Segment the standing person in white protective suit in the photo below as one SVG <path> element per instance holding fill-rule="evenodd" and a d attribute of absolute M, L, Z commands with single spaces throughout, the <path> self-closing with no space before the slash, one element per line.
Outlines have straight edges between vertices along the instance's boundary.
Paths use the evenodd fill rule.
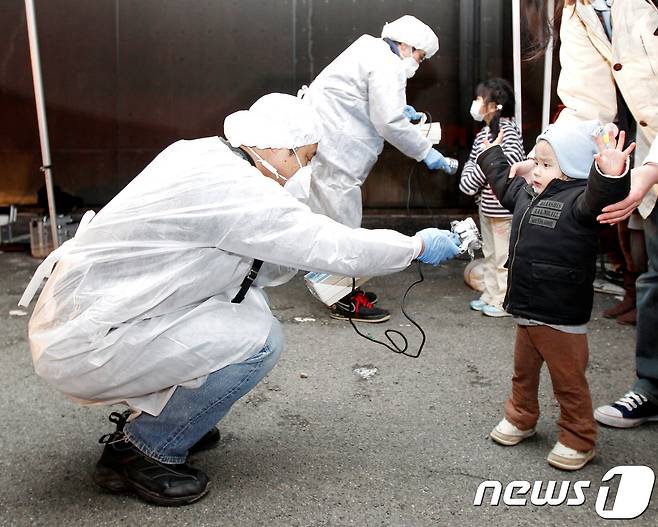
<path fill-rule="evenodd" d="M 438 38 L 431 28 L 413 16 L 406 15 L 383 27 L 381 38 L 365 35 L 361 36 L 321 72 L 308 88 L 304 87 L 300 91 L 321 117 L 323 139 L 312 163 L 313 177 L 311 187 L 310 208 L 350 227 L 360 227 L 362 217 L 361 188 L 387 141 L 407 156 L 423 162 L 432 170 L 441 169 L 454 175 L 458 165 L 456 160 L 444 158 L 409 120 L 420 119 L 420 114 L 406 104 L 406 83 L 415 73 L 421 62 L 433 56 L 439 49 Z M 331 317 L 366 322 L 381 322 L 391 317 L 388 311 L 375 307 L 376 294 L 358 291 L 356 295 L 349 295 L 339 301 L 332 309 Z"/>
<path fill-rule="evenodd" d="M 106 444 L 93 479 L 108 491 L 132 491 L 145 500 L 166 505 L 184 504 L 200 499 L 208 490 L 207 474 L 185 463 L 188 455 L 217 443 L 220 433 L 215 427 L 237 400 L 253 388 L 274 365 L 282 348 L 281 329 L 270 311 L 262 287 L 285 283 L 298 267 L 350 276 L 388 274 L 404 269 L 416 258 L 434 265 L 458 253 L 453 233 L 427 228 L 410 238 L 394 231 L 353 229 L 313 212 L 291 194 L 304 198 L 310 181 L 308 170 L 320 136 L 315 115 L 305 102 L 289 95 L 272 94 L 260 98 L 248 111 L 237 112 L 225 118 L 226 141 L 218 137 L 178 141 L 163 151 L 97 215 L 87 213 L 75 237 L 53 252 L 38 269 L 19 304 L 27 306 L 43 278 L 49 276 L 29 322 L 29 338 L 36 373 L 73 400 L 86 405 L 124 403 L 131 410 L 110 415 L 117 431 L 100 439 Z"/>

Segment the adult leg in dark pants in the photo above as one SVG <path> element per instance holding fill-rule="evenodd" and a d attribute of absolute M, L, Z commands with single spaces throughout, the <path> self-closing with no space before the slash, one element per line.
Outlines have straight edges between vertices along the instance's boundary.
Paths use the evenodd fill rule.
<path fill-rule="evenodd" d="M 653 211 L 645 221 L 644 226 L 645 239 L 648 261 L 648 270 L 637 280 L 637 329 L 636 362 L 637 381 L 630 391 L 614 403 L 597 408 L 594 414 L 596 419 L 603 424 L 620 428 L 628 428 L 640 425 L 648 421 L 658 421 L 658 206 Z"/>

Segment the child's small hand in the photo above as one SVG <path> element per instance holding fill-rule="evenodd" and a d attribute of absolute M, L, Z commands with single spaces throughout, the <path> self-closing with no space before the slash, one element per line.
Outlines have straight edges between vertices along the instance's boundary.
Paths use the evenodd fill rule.
<path fill-rule="evenodd" d="M 510 171 L 509 178 L 512 178 L 517 176 L 522 177 L 530 184 L 530 178 L 535 167 L 535 163 L 534 159 L 528 159 L 523 161 L 514 163 L 511 167 Z"/>
<path fill-rule="evenodd" d="M 502 128 L 493 142 L 494 143 L 490 143 L 487 136 L 484 137 L 483 140 L 484 149 L 487 150 L 492 147 L 498 145 L 502 144 L 502 142 L 504 134 Z"/>
<path fill-rule="evenodd" d="M 621 131 L 617 142 L 614 138 L 610 139 L 609 147 L 606 148 L 602 137 L 596 135 L 595 141 L 599 149 L 599 153 L 595 154 L 594 158 L 599 169 L 604 174 L 614 176 L 619 176 L 623 174 L 626 168 L 627 159 L 637 145 L 633 141 L 624 151 L 623 148 L 625 137 L 625 132 Z"/>

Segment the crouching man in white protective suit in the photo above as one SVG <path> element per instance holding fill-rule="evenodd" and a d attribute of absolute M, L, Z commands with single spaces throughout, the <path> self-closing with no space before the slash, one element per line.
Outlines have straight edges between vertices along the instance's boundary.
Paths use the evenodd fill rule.
<path fill-rule="evenodd" d="M 409 119 L 418 119 L 422 116 L 406 103 L 406 80 L 414 75 L 421 62 L 432 57 L 439 49 L 438 37 L 431 28 L 413 16 L 406 15 L 382 27 L 381 39 L 368 35 L 361 36 L 323 70 L 307 89 L 303 87 L 300 93 L 320 115 L 323 139 L 312 164 L 313 176 L 309 205 L 313 211 L 325 214 L 337 221 L 351 227 L 360 227 L 362 218 L 362 201 L 361 188 L 387 141 L 405 155 L 426 164 L 432 170 L 440 169 L 454 175 L 458 165 L 457 160 L 444 158 Z M 351 318 L 361 322 L 381 322 L 390 318 L 389 312 L 373 305 L 377 299 L 375 294 L 358 291 L 356 295 L 348 295 L 332 307 L 331 317 L 341 319 Z"/>
<path fill-rule="evenodd" d="M 49 276 L 29 322 L 29 338 L 36 373 L 80 405 L 125 403 L 130 410 L 109 416 L 118 429 L 101 439 L 106 445 L 95 471 L 94 480 L 108 491 L 132 491 L 145 500 L 171 506 L 196 501 L 208 491 L 208 476 L 185 463 L 189 454 L 209 447 L 220 438 L 215 425 L 226 415 L 233 403 L 253 388 L 274 365 L 283 347 L 280 327 L 270 311 L 262 287 L 284 283 L 300 268 L 350 276 L 387 274 L 405 269 L 415 258 L 434 265 L 457 254 L 454 234 L 427 228 L 411 238 L 390 230 L 352 229 L 313 212 L 291 194 L 306 198 L 310 181 L 309 168 L 320 136 L 315 115 L 306 102 L 288 95 L 272 94 L 260 98 L 249 110 L 228 115 L 223 126 L 228 142 L 218 137 L 178 141 L 163 151 L 96 216 L 87 212 L 74 239 L 65 243 L 41 264 L 20 302 L 28 305 L 42 279 Z"/>

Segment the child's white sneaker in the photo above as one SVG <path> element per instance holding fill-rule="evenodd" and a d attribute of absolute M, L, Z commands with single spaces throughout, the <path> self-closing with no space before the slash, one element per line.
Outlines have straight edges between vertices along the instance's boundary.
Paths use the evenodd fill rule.
<path fill-rule="evenodd" d="M 595 455 L 595 450 L 593 449 L 584 452 L 578 451 L 564 445 L 558 441 L 548 455 L 547 460 L 550 465 L 563 470 L 573 471 L 583 468 Z"/>
<path fill-rule="evenodd" d="M 503 418 L 490 433 L 490 437 L 496 442 L 502 445 L 509 446 L 513 446 L 519 443 L 525 439 L 535 434 L 535 430 L 534 428 L 527 430 L 521 430 L 511 423 L 505 418 Z"/>

